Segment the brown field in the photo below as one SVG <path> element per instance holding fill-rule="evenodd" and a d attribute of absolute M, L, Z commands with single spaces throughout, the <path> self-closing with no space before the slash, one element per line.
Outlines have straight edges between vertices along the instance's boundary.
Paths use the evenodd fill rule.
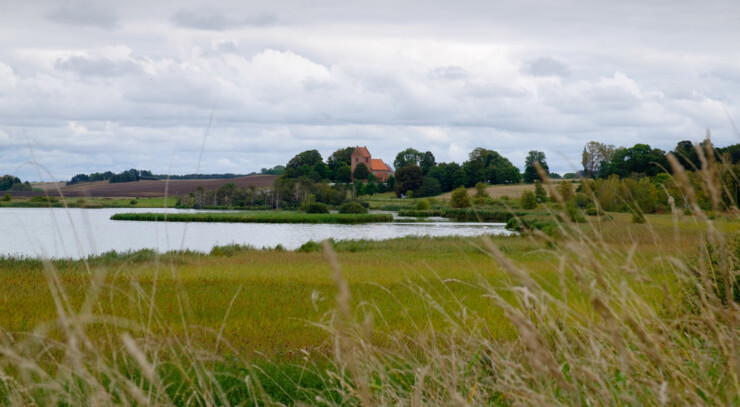
<path fill-rule="evenodd" d="M 67 186 L 63 183 L 50 183 L 33 185 L 34 187 L 43 189 L 50 195 L 59 195 L 60 190 L 65 197 L 157 197 L 185 195 L 195 190 L 201 185 L 205 190 L 215 190 L 227 183 L 234 183 L 239 188 L 247 188 L 252 185 L 259 187 L 271 187 L 276 175 L 255 175 L 236 178 L 226 179 L 171 180 L 151 180 L 123 183 L 109 183 L 105 181 L 83 183 Z M 29 193 L 13 193 L 14 196 L 32 196 L 37 194 Z"/>
<path fill-rule="evenodd" d="M 510 198 L 519 198 L 524 191 L 534 191 L 534 184 L 516 184 L 514 185 L 496 185 L 488 186 L 487 189 L 488 194 L 493 198 L 500 198 L 507 195 Z M 451 192 L 449 192 L 438 196 L 442 199 L 450 199 Z M 469 195 L 474 195 L 476 192 L 475 188 L 468 188 Z"/>

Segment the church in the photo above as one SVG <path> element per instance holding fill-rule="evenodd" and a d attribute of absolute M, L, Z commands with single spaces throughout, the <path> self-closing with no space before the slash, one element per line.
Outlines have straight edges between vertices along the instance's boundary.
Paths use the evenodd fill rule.
<path fill-rule="evenodd" d="M 363 163 L 377 179 L 383 182 L 387 181 L 388 177 L 394 172 L 382 159 L 373 159 L 367 148 L 358 146 L 354 150 L 351 156 L 351 169 L 353 174 L 356 167 L 359 163 Z"/>

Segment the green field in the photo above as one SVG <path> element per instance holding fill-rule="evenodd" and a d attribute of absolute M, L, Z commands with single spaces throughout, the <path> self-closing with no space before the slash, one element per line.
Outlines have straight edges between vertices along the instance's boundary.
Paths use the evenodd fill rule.
<path fill-rule="evenodd" d="M 186 405 L 190 393 L 197 394 L 195 404 L 262 404 L 268 400 L 292 404 L 302 400 L 314 404 L 395 404 L 418 397 L 422 404 L 474 404 L 509 405 L 518 401 L 557 400 L 563 404 L 627 404 L 660 399 L 697 404 L 732 404 L 738 400 L 734 359 L 739 354 L 732 341 L 739 331 L 719 277 L 734 269 L 738 223 L 733 217 L 709 218 L 648 214 L 646 224 L 633 224 L 629 214 L 611 214 L 611 219 L 590 216 L 585 224 L 557 223 L 557 239 L 537 232 L 516 237 L 468 238 L 406 238 L 386 241 L 335 242 L 329 252 L 309 243 L 301 251 L 259 250 L 235 246 L 215 248 L 211 254 L 138 252 L 130 254 L 111 253 L 82 261 L 0 260 L 0 285 L 13 288 L 0 292 L 0 365 L 5 373 L 24 385 L 0 384 L 0 400 L 92 403 L 96 392 L 129 400 Z"/>
<path fill-rule="evenodd" d="M 45 199 L 15 198 L 9 201 L 0 201 L 0 207 L 54 207 L 93 208 L 155 208 L 174 207 L 178 198 L 172 197 L 167 198 L 161 197 L 127 198 L 110 198 L 106 197 L 100 198 L 68 198 L 64 200 L 54 197 L 47 200 L 43 197 Z"/>

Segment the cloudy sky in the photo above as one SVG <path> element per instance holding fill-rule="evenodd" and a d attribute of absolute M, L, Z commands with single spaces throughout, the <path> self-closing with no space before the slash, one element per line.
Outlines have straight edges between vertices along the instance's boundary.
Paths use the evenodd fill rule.
<path fill-rule="evenodd" d="M 733 121 L 740 127 L 740 1 L 629 0 L 519 0 L 441 1 L 437 0 L 373 1 L 294 0 L 176 1 L 0 0 L 0 174 L 11 173 L 26 179 L 66 179 L 78 173 L 135 168 L 177 174 L 196 172 L 201 154 L 200 173 L 246 173 L 284 163 L 300 151 L 317 148 L 325 158 L 338 148 L 365 144 L 374 156 L 392 162 L 396 153 L 408 147 L 432 151 L 439 161 L 463 162 L 474 147 L 498 150 L 520 168 L 529 149 L 545 151 L 551 170 L 562 173 L 580 169 L 580 152 L 590 139 L 628 147 L 640 142 L 669 151 L 681 140 L 700 141 L 709 127 L 716 145 L 740 143 Z"/>

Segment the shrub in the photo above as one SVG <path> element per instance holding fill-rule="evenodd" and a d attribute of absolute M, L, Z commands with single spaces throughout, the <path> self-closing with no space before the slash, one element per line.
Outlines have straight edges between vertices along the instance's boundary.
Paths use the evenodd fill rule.
<path fill-rule="evenodd" d="M 471 206 L 471 201 L 468 195 L 467 190 L 463 187 L 459 187 L 453 191 L 451 197 L 450 206 L 454 208 L 463 208 Z"/>
<path fill-rule="evenodd" d="M 531 210 L 537 208 L 538 204 L 535 193 L 531 191 L 524 191 L 521 196 L 521 205 L 523 209 Z"/>
<path fill-rule="evenodd" d="M 368 212 L 367 208 L 363 206 L 363 205 L 356 201 L 352 201 L 344 203 L 340 206 L 339 211 L 340 214 L 364 214 Z"/>
<path fill-rule="evenodd" d="M 487 185 L 483 182 L 479 182 L 475 184 L 476 193 L 475 196 L 477 198 L 490 198 L 490 196 L 487 191 L 486 189 Z"/>
<path fill-rule="evenodd" d="M 301 245 L 297 250 L 297 252 L 314 252 L 321 251 L 322 247 L 321 243 L 313 241 L 309 241 Z"/>
<path fill-rule="evenodd" d="M 326 204 L 314 202 L 310 204 L 305 208 L 305 212 L 311 214 L 324 214 L 329 213 L 329 210 Z"/>
<path fill-rule="evenodd" d="M 414 208 L 416 210 L 429 210 L 431 205 L 430 204 L 429 200 L 425 199 L 421 199 L 416 202 Z"/>
<path fill-rule="evenodd" d="M 10 201 L 11 201 L 12 197 L 10 193 L 5 193 L 2 199 L 2 200 L 7 202 Z"/>
<path fill-rule="evenodd" d="M 139 202 L 135 199 L 133 199 L 129 202 L 131 206 L 132 204 L 132 206 L 137 204 Z"/>

